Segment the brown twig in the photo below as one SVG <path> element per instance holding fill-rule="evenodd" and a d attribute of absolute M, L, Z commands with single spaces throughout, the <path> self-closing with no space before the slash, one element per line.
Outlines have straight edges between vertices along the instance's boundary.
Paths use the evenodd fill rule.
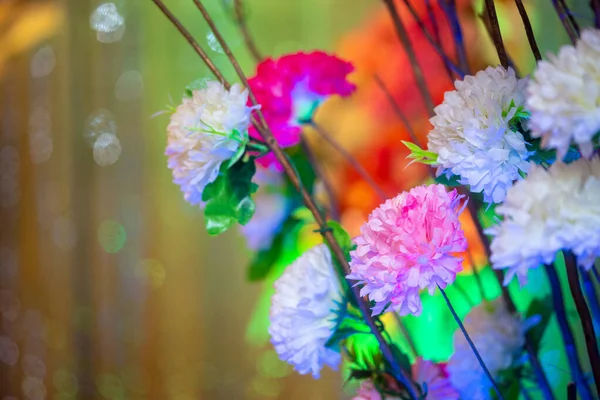
<path fill-rule="evenodd" d="M 596 383 L 597 394 L 600 398 L 600 354 L 597 341 L 595 336 L 592 318 L 584 296 L 580 286 L 577 262 L 575 255 L 568 251 L 563 251 L 564 256 L 568 280 L 570 288 L 580 319 L 581 324 L 585 339 L 588 355 L 593 376 Z"/>
<path fill-rule="evenodd" d="M 319 211 L 315 202 L 302 185 L 293 167 L 268 126 L 261 112 L 257 110 L 261 125 L 259 131 L 268 146 L 282 166 L 285 172 L 295 187 L 300 193 L 306 206 L 311 212 L 320 229 L 319 230 L 332 251 L 334 256 L 346 275 L 350 273 L 350 268 L 344 252 L 328 227 L 327 223 Z M 395 357 L 391 348 L 384 338 L 372 314 L 368 304 L 360 295 L 360 288 L 350 283 L 352 292 L 356 299 L 362 315 L 374 336 L 377 340 L 382 354 L 392 368 L 397 379 L 406 389 L 411 399 L 417 399 L 417 395 L 411 381 L 405 374 Z M 193 0 L 200 11 L 232 64 L 244 86 L 249 89 L 249 96 L 253 105 L 257 104 L 256 99 L 249 87 L 248 81 L 234 55 L 202 3 L 198 0 Z"/>
<path fill-rule="evenodd" d="M 441 42 L 433 38 L 422 20 L 412 5 L 409 0 L 403 0 L 406 6 L 413 17 L 417 23 L 419 27 L 428 41 L 434 48 L 437 54 L 441 57 L 445 64 L 449 68 L 462 78 L 465 74 L 465 72 L 461 70 L 459 66 L 457 65 L 450 59 L 441 46 Z M 451 81 L 454 81 L 452 74 L 450 74 Z"/>
<path fill-rule="evenodd" d="M 201 58 L 205 64 L 211 71 L 216 78 L 223 83 L 225 87 L 229 89 L 230 86 L 215 64 L 211 61 L 207 54 L 200 46 L 190 33 L 170 11 L 161 0 L 152 0 L 159 8 L 163 13 L 178 30 L 180 32 Z"/>
<path fill-rule="evenodd" d="M 490 25 L 493 41 L 498 54 L 501 65 L 505 68 L 509 68 L 508 58 L 502 37 L 498 19 L 494 2 L 494 0 L 485 0 L 485 4 L 488 18 L 489 18 Z"/>
<path fill-rule="evenodd" d="M 388 196 L 383 190 L 375 181 L 368 172 L 347 150 L 331 137 L 326 130 L 314 121 L 310 121 L 310 126 L 333 148 L 350 164 L 361 177 L 376 193 L 382 201 L 386 200 Z"/>
<path fill-rule="evenodd" d="M 392 107 L 395 113 L 399 118 L 406 129 L 412 141 L 416 144 L 421 147 L 421 146 L 415 132 L 409 122 L 406 116 L 402 111 L 397 103 L 396 103 L 388 89 L 384 83 L 378 75 L 374 75 L 374 79 L 378 85 L 384 93 L 389 103 Z"/>
<path fill-rule="evenodd" d="M 573 20 L 567 12 L 567 10 L 561 1 L 557 0 L 552 0 L 555 9 L 561 22 L 563 25 L 572 43 L 575 44 L 579 35 L 578 30 L 576 27 L 571 24 L 574 22 L 574 17 Z"/>
<path fill-rule="evenodd" d="M 383 0 L 388 9 L 394 25 L 396 32 L 407 55 L 411 66 L 416 83 L 426 106 L 427 111 L 430 116 L 433 116 L 434 103 L 425 81 L 422 69 L 419 64 L 413 47 L 406 30 L 401 20 L 397 9 L 393 0 Z"/>
<path fill-rule="evenodd" d="M 578 37 L 580 36 L 580 28 L 573 14 L 570 10 L 567 4 L 566 0 L 559 0 L 561 4 L 561 6 L 564 12 L 572 26 Z"/>
<path fill-rule="evenodd" d="M 482 14 L 479 14 L 479 17 L 482 21 L 491 40 L 494 41 L 493 34 L 488 14 L 487 12 L 483 12 Z M 506 54 L 506 55 L 508 62 L 508 66 L 514 70 L 517 77 L 521 76 L 520 75 L 518 70 L 514 62 L 510 56 L 510 55 Z"/>
<path fill-rule="evenodd" d="M 542 59 L 541 54 L 536 41 L 532 26 L 530 21 L 526 10 L 522 0 L 514 0 L 517 7 L 522 20 L 523 25 L 533 54 L 537 62 Z"/>
<path fill-rule="evenodd" d="M 250 33 L 245 18 L 242 0 L 234 0 L 234 10 L 236 22 L 239 28 L 244 40 L 247 49 L 252 57 L 256 63 L 259 63 L 263 58 Z"/>
<path fill-rule="evenodd" d="M 307 157 L 309 162 L 315 173 L 318 179 L 323 183 L 328 200 L 329 204 L 329 210 L 332 218 L 336 221 L 340 221 L 340 215 L 339 210 L 337 206 L 336 198 L 331 183 L 322 170 L 317 159 L 309 145 L 307 141 L 303 137 L 301 140 L 301 145 Z"/>

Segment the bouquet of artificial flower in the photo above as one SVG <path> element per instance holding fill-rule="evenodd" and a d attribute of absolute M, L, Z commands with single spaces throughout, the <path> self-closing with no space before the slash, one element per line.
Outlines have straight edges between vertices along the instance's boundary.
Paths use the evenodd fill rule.
<path fill-rule="evenodd" d="M 553 2 L 573 43 L 542 60 L 526 10 L 520 0 L 515 1 L 537 66 L 528 76 L 518 73 L 505 49 L 493 0 L 486 0 L 482 15 L 501 62 L 474 73 L 470 72 L 454 0 L 438 1 L 453 35 L 456 58 L 444 50 L 433 11 L 427 24 L 409 0 L 402 1 L 442 61 L 454 86 L 435 107 L 395 1 L 384 0 L 400 41 L 413 69 L 414 78 L 431 119 L 426 145 L 415 136 L 407 145 L 412 161 L 426 165 L 431 183 L 388 197 L 366 170 L 315 119 L 316 110 L 331 96 L 350 97 L 357 88 L 348 78 L 354 65 L 333 55 L 317 51 L 263 59 L 248 32 L 239 0 L 233 2 L 236 18 L 249 50 L 258 63 L 255 75 L 247 79 L 202 2 L 193 0 L 239 76 L 240 83 L 229 83 L 201 47 L 160 0 L 152 0 L 184 35 L 216 77 L 214 81 L 195 81 L 186 88 L 181 104 L 172 111 L 167 131 L 167 162 L 187 201 L 204 209 L 207 232 L 216 236 L 238 224 L 255 254 L 248 271 L 252 281 L 270 276 L 288 244 L 297 241 L 300 228 L 312 225 L 324 240 L 302 254 L 279 273 L 271 301 L 269 334 L 276 353 L 299 373 L 319 378 L 323 367 L 336 369 L 345 362 L 349 380 L 360 381 L 355 399 L 518 399 L 520 392 L 524 397 L 597 399 L 600 388 L 600 357 L 593 321 L 600 322 L 600 308 L 591 274 L 599 275 L 594 263 L 600 252 L 600 0 L 590 1 L 596 27 L 581 29 L 564 1 Z M 405 315 L 421 315 L 423 290 L 441 293 L 458 326 L 453 338 L 455 352 L 446 363 L 437 363 L 402 350 L 389 333 L 382 317 L 391 314 L 401 326 Z M 382 199 L 353 239 L 341 224 L 334 190 L 305 136 L 310 129 L 341 154 Z M 463 258 L 470 250 L 459 217 L 470 212 L 503 295 L 494 301 L 485 300 L 461 320 L 446 292 L 463 268 Z M 569 363 L 571 383 L 567 388 L 556 387 L 547 378 L 537 355 L 549 316 L 556 315 Z M 543 266 L 553 292 L 550 298 L 533 302 L 527 310 L 518 310 L 506 286 L 516 277 L 523 286 L 531 269 Z M 566 315 L 563 292 L 555 264 L 567 272 L 569 291 L 576 305 L 586 343 L 576 343 Z M 494 224 L 485 228 L 479 218 L 483 209 L 495 214 Z M 377 347 L 367 351 L 360 346 L 366 336 L 377 342 Z M 585 373 L 581 355 L 586 353 L 592 373 Z"/>

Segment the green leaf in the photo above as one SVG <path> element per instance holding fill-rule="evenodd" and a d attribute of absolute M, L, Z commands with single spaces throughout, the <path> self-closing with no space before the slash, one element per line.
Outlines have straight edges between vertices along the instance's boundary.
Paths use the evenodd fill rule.
<path fill-rule="evenodd" d="M 536 354 L 537 354 L 543 336 L 553 312 L 553 304 L 551 295 L 548 295 L 540 299 L 533 299 L 525 315 L 525 318 L 530 318 L 536 316 L 536 315 L 541 317 L 540 322 L 527 332 L 527 336 L 530 340 Z"/>
<path fill-rule="evenodd" d="M 445 174 L 441 174 L 443 175 L 440 175 L 435 178 L 435 182 L 450 187 L 458 187 L 462 185 L 459 182 L 460 177 L 456 175 L 452 175 L 449 177 Z"/>
<path fill-rule="evenodd" d="M 189 98 L 193 97 L 193 91 L 202 89 L 206 88 L 206 83 L 210 81 L 210 79 L 206 78 L 201 78 L 195 80 L 189 84 L 185 87 L 184 96 L 185 97 Z"/>
<path fill-rule="evenodd" d="M 436 153 L 422 149 L 414 143 L 406 141 L 401 142 L 410 150 L 410 154 L 406 157 L 413 159 L 413 162 L 417 162 L 422 163 L 428 165 L 436 165 L 437 163 L 438 156 Z"/>
<path fill-rule="evenodd" d="M 285 151 L 293 164 L 297 175 L 300 179 L 303 186 L 311 195 L 313 194 L 314 186 L 316 180 L 316 176 L 308 158 L 299 144 L 297 146 L 286 148 Z M 303 203 L 301 198 L 297 191 L 289 181 L 289 189 L 290 193 L 297 196 L 298 205 Z"/>
<path fill-rule="evenodd" d="M 216 180 L 206 186 L 203 192 L 202 199 L 206 204 L 204 211 L 207 230 L 210 235 L 217 235 L 223 233 L 232 226 L 237 223 L 244 225 L 248 223 L 254 214 L 255 204 L 250 195 L 257 190 L 258 186 L 257 184 L 250 182 L 256 170 L 254 158 L 250 157 L 249 161 L 239 161 L 229 168 L 224 164 L 221 165 L 220 172 Z"/>
<path fill-rule="evenodd" d="M 352 240 L 350 236 L 346 230 L 336 221 L 331 220 L 327 222 L 328 227 L 332 229 L 332 233 L 334 237 L 339 244 L 342 249 L 347 253 L 352 249 L 353 245 Z M 349 253 L 348 256 L 349 258 Z"/>
<path fill-rule="evenodd" d="M 285 249 L 286 237 L 297 234 L 297 227 L 303 223 L 293 217 L 289 217 L 283 224 L 279 232 L 274 238 L 270 247 L 257 253 L 247 269 L 248 280 L 253 281 L 257 281 L 265 279 L 271 271 L 277 261 L 279 260 Z"/>

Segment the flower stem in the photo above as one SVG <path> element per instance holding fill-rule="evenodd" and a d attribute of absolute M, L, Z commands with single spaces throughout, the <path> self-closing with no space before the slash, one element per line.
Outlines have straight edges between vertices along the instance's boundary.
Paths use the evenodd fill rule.
<path fill-rule="evenodd" d="M 481 367 L 484 372 L 492 385 L 499 399 L 503 400 L 503 397 L 493 377 L 484 362 L 460 319 L 446 294 L 444 290 L 438 285 L 438 287 L 444 298 L 448 307 L 452 314 L 456 322 L 459 326 L 469 345 Z"/>
<path fill-rule="evenodd" d="M 509 68 L 508 56 L 503 41 L 495 6 L 494 0 L 485 0 L 485 4 L 488 18 L 489 18 L 491 33 L 494 44 L 496 48 L 501 65 L 505 68 Z"/>
<path fill-rule="evenodd" d="M 350 152 L 343 147 L 328 134 L 322 126 L 311 120 L 309 124 L 320 136 L 344 158 L 369 185 L 375 192 L 379 196 L 382 201 L 388 198 L 387 194 L 383 190 L 375 181 L 362 165 L 354 158 Z"/>
<path fill-rule="evenodd" d="M 581 289 L 579 281 L 577 261 L 575 255 L 569 251 L 563 251 L 564 256 L 568 280 L 571 292 L 580 317 L 580 321 L 584 334 L 588 355 L 593 376 L 596 383 L 598 397 L 600 397 L 600 355 L 590 312 Z"/>
<path fill-rule="evenodd" d="M 523 25 L 533 54 L 537 62 L 542 59 L 540 51 L 536 41 L 532 26 L 523 3 L 522 0 L 514 0 L 517 7 L 522 20 Z"/>
<path fill-rule="evenodd" d="M 568 322 L 563 297 L 557 272 L 553 264 L 546 264 L 545 267 L 552 291 L 553 306 L 563 339 L 565 345 L 565 349 L 573 381 L 577 386 L 579 393 L 583 400 L 592 400 L 591 392 L 584 377 L 578 357 L 574 337 Z"/>
<path fill-rule="evenodd" d="M 344 252 L 328 227 L 325 219 L 321 214 L 315 201 L 306 190 L 295 173 L 293 167 L 275 138 L 265 120 L 261 110 L 256 110 L 261 124 L 255 123 L 257 129 L 274 155 L 281 164 L 286 174 L 294 186 L 300 193 L 306 206 L 311 212 L 320 229 L 320 233 L 329 246 L 334 256 L 347 276 L 350 272 L 350 268 Z M 352 293 L 356 300 L 362 315 L 379 345 L 383 356 L 391 366 L 395 377 L 406 389 L 410 399 L 416 400 L 418 397 L 411 381 L 402 369 L 391 348 L 378 328 L 376 320 L 371 314 L 368 303 L 360 295 L 360 289 L 355 285 L 351 284 Z M 249 90 L 249 96 L 253 105 L 257 105 L 256 98 L 250 89 L 247 79 L 231 50 L 200 0 L 193 0 L 208 24 L 245 87 Z"/>
<path fill-rule="evenodd" d="M 582 277 L 583 285 L 587 300 L 591 309 L 592 316 L 596 323 L 597 327 L 600 322 L 600 304 L 595 290 L 590 271 L 586 271 L 580 270 Z"/>
<path fill-rule="evenodd" d="M 406 30 L 400 17 L 397 9 L 394 0 L 383 0 L 388 9 L 400 41 L 408 57 L 413 73 L 417 85 L 424 101 L 427 111 L 430 116 L 433 116 L 433 112 L 434 104 L 431 95 L 428 90 L 424 77 L 423 72 L 418 61 L 413 47 Z"/>
<path fill-rule="evenodd" d="M 303 137 L 301 140 L 301 145 L 306 155 L 308 160 L 316 175 L 319 180 L 323 183 L 328 200 L 329 204 L 329 210 L 332 218 L 336 221 L 340 221 L 340 215 L 335 195 L 331 183 L 322 170 L 319 163 L 306 140 Z"/>

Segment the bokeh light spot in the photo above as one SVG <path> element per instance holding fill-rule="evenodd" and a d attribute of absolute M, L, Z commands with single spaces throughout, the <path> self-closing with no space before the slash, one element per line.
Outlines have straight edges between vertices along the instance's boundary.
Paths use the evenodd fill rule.
<path fill-rule="evenodd" d="M 123 101 L 128 101 L 136 99 L 141 97 L 144 88 L 143 79 L 142 75 L 137 71 L 127 71 L 121 75 L 117 82 L 115 86 L 115 96 L 118 100 Z"/>
<path fill-rule="evenodd" d="M 39 78 L 47 76 L 52 72 L 56 64 L 56 59 L 55 54 L 51 46 L 45 46 L 36 52 L 32 58 L 30 66 L 31 71 L 31 75 L 35 78 Z"/>
<path fill-rule="evenodd" d="M 46 389 L 42 380 L 34 377 L 28 376 L 23 379 L 22 383 L 22 387 L 23 393 L 27 399 L 32 400 L 42 400 L 46 398 Z"/>
<path fill-rule="evenodd" d="M 160 261 L 153 259 L 144 259 L 139 262 L 136 270 L 136 274 L 141 281 L 146 282 L 152 287 L 156 289 L 160 288 L 164 283 L 166 277 L 166 273 L 165 269 L 163 265 Z"/>
<path fill-rule="evenodd" d="M 116 376 L 111 374 L 99 374 L 96 378 L 96 387 L 98 391 L 101 395 L 107 399 L 121 399 L 124 395 L 124 389 L 122 381 Z"/>
<path fill-rule="evenodd" d="M 117 131 L 117 125 L 110 111 L 103 109 L 99 109 L 89 116 L 86 122 L 86 127 L 83 136 L 87 143 L 92 147 L 93 147 L 99 137 L 105 133 L 116 135 Z"/>
<path fill-rule="evenodd" d="M 78 391 L 78 382 L 76 376 L 65 369 L 60 369 L 55 371 L 53 375 L 53 380 L 54 388 L 61 394 L 68 396 L 75 396 Z"/>
<path fill-rule="evenodd" d="M 104 3 L 97 7 L 90 17 L 90 25 L 91 29 L 95 30 L 97 34 L 97 40 L 103 43 L 112 43 L 120 40 L 124 34 L 125 28 L 125 19 L 119 12 L 116 5 L 113 3 Z"/>
<path fill-rule="evenodd" d="M 94 145 L 93 152 L 94 159 L 97 164 L 101 166 L 108 166 L 114 164 L 120 157 L 122 150 L 119 139 L 115 135 L 108 133 L 103 133 L 96 141 Z"/>
<path fill-rule="evenodd" d="M 257 376 L 253 379 L 251 384 L 254 391 L 259 394 L 266 397 L 277 397 L 281 391 L 281 386 L 279 381 L 261 376 Z"/>
<path fill-rule="evenodd" d="M 291 370 L 290 366 L 286 363 L 280 360 L 275 351 L 271 350 L 267 350 L 260 355 L 257 360 L 257 368 L 260 375 L 265 377 L 280 378 L 287 376 Z"/>
<path fill-rule="evenodd" d="M 62 250 L 65 251 L 72 249 L 77 241 L 77 236 L 76 227 L 74 223 L 70 218 L 66 217 L 59 217 L 54 220 L 52 228 L 52 234 L 54 243 Z"/>
<path fill-rule="evenodd" d="M 27 376 L 38 378 L 42 380 L 46 377 L 46 367 L 43 361 L 39 357 L 29 354 L 27 354 L 22 357 L 21 364 L 24 374 Z"/>
<path fill-rule="evenodd" d="M 220 44 L 212 31 L 211 31 L 207 34 L 206 38 L 208 46 L 215 52 L 223 54 L 224 52 Z"/>
<path fill-rule="evenodd" d="M 18 316 L 20 307 L 20 301 L 11 291 L 7 290 L 0 290 L 0 315 L 7 320 L 12 322 L 16 320 Z"/>
<path fill-rule="evenodd" d="M 120 251 L 126 242 L 127 236 L 125 229 L 120 223 L 112 220 L 105 220 L 100 225 L 98 229 L 98 239 L 101 246 L 105 251 L 112 254 Z"/>
<path fill-rule="evenodd" d="M 0 336 L 0 362 L 8 365 L 13 366 L 17 363 L 19 356 L 19 350 L 17 345 L 10 337 L 6 336 Z"/>

